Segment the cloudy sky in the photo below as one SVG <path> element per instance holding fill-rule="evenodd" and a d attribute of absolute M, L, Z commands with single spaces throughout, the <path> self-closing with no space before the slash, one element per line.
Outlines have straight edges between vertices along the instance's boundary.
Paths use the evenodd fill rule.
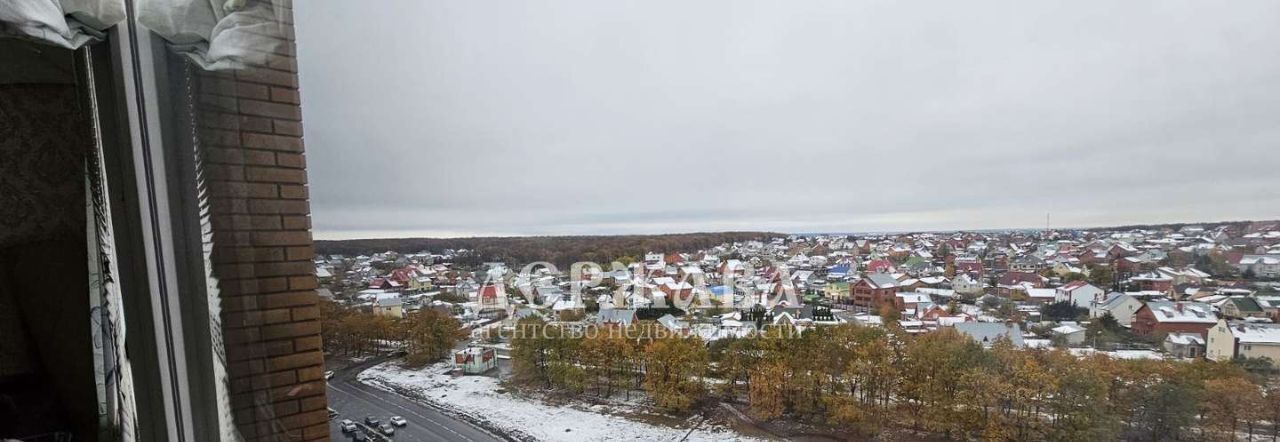
<path fill-rule="evenodd" d="M 646 233 L 735 230 L 839 232 L 1027 227 L 1054 226 L 1098 226 L 1128 223 L 1280 218 L 1280 1 L 1082 1 L 1062 2 L 645 0 L 641 1 L 559 0 L 546 2 L 389 0 L 378 2 L 295 2 L 315 236 L 319 238 Z"/>

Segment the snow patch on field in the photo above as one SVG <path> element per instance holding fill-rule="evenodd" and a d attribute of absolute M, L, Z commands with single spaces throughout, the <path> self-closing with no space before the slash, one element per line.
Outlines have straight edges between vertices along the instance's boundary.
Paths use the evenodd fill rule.
<path fill-rule="evenodd" d="M 693 417 L 682 429 L 631 420 L 611 413 L 628 413 L 625 408 L 600 405 L 589 406 L 551 405 L 506 393 L 496 378 L 481 376 L 456 377 L 445 373 L 449 368 L 447 363 L 416 370 L 405 369 L 389 362 L 374 366 L 359 374 L 358 379 L 365 384 L 388 390 L 407 393 L 432 405 L 499 429 L 517 438 L 551 441 L 592 441 L 617 440 L 679 441 L 699 419 Z M 699 441 L 755 440 L 737 434 L 724 427 L 710 427 L 705 423 L 690 434 L 688 440 Z"/>

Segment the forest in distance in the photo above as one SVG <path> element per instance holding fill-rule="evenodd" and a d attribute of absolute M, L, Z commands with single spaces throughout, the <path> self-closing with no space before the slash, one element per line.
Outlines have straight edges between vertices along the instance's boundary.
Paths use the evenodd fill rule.
<path fill-rule="evenodd" d="M 786 237 L 786 234 L 766 232 L 715 232 L 647 235 L 492 237 L 450 238 L 355 239 L 351 240 L 315 240 L 316 252 L 323 255 L 341 255 L 352 256 L 390 251 L 402 253 L 414 253 L 426 250 L 436 254 L 446 250 L 466 249 L 473 252 L 453 259 L 455 263 L 468 264 L 468 259 L 475 262 L 496 261 L 512 263 L 525 263 L 544 261 L 566 268 L 570 264 L 583 261 L 605 263 L 623 259 L 640 260 L 646 252 L 690 253 L 728 243 L 756 240 L 767 241 L 774 238 Z"/>
<path fill-rule="evenodd" d="M 736 231 L 637 235 L 589 235 L 432 238 L 384 238 L 337 240 L 315 240 L 317 254 L 356 256 L 391 251 L 402 253 L 432 252 L 465 249 L 472 253 L 452 258 L 455 264 L 474 265 L 491 261 L 513 263 L 550 262 L 560 267 L 566 267 L 575 262 L 609 263 L 615 260 L 641 260 L 646 252 L 679 253 L 691 253 L 728 243 L 756 240 L 767 241 L 792 235 L 786 233 L 755 231 Z M 1108 227 L 1064 228 L 1057 230 L 1098 233 L 1139 230 L 1169 230 L 1176 231 L 1189 226 L 1198 226 L 1206 231 L 1224 228 L 1239 232 L 1249 230 L 1250 226 L 1276 224 L 1280 221 L 1208 221 L 1195 223 L 1189 222 L 1154 224 L 1136 224 Z M 990 229 L 989 232 L 1034 231 L 1039 229 Z M 944 231 L 933 232 L 951 234 L 976 231 L 968 230 Z M 849 234 L 853 237 L 860 237 L 865 235 Z"/>

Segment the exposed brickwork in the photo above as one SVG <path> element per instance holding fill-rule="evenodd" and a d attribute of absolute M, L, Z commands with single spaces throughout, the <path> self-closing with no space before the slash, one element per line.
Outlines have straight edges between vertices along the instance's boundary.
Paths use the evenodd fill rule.
<path fill-rule="evenodd" d="M 313 261 L 314 250 L 310 228 L 307 179 L 294 44 L 290 41 L 265 67 L 229 73 L 199 73 L 197 83 L 200 130 L 214 231 L 214 273 L 220 280 L 226 350 L 235 423 L 247 441 L 302 440 L 328 440 L 323 360 Z M 292 23 L 291 11 L 282 8 L 282 23 Z M 285 34 L 292 40 L 292 26 L 284 26 Z"/>

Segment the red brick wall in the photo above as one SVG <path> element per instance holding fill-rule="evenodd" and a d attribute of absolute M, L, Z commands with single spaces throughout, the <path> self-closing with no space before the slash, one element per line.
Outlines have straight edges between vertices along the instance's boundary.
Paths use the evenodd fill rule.
<path fill-rule="evenodd" d="M 881 306 L 893 302 L 895 306 L 901 309 L 902 305 L 901 300 L 896 297 L 897 292 L 897 288 L 873 288 L 868 285 L 864 279 L 852 286 L 851 290 L 854 305 L 871 309 L 879 308 Z"/>
<path fill-rule="evenodd" d="M 214 272 L 220 281 L 223 325 L 235 423 L 247 440 L 329 440 L 316 279 L 302 133 L 301 113 L 290 10 L 285 9 L 283 26 L 289 39 L 266 66 L 232 73 L 198 73 L 195 83 L 198 98 L 198 121 L 213 216 Z"/>

